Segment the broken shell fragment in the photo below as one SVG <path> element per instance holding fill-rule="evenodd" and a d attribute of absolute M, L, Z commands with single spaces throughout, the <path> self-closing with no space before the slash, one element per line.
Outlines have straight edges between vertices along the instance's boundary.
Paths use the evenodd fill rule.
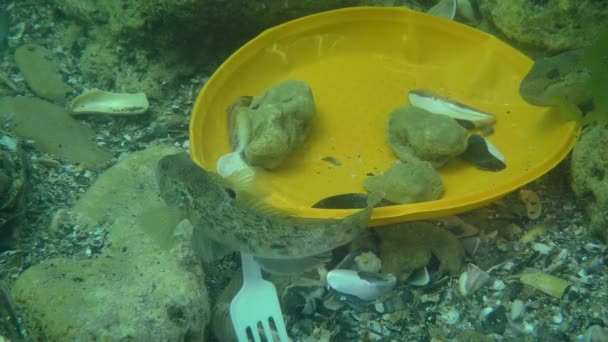
<path fill-rule="evenodd" d="M 327 275 L 327 282 L 330 287 L 341 293 L 354 296 L 363 300 L 373 300 L 392 290 L 396 284 L 396 277 L 391 274 L 385 274 L 370 272 L 339 269 L 331 270 Z"/>
<path fill-rule="evenodd" d="M 113 93 L 100 90 L 90 90 L 76 97 L 71 103 L 68 109 L 71 115 L 90 114 L 126 115 L 142 114 L 148 110 L 149 104 L 145 94 L 141 93 L 130 94 L 126 93 Z"/>
<path fill-rule="evenodd" d="M 521 199 L 525 205 L 527 210 L 527 214 L 529 219 L 536 219 L 540 217 L 542 210 L 542 203 L 537 193 L 531 190 L 522 189 L 519 193 Z"/>
<path fill-rule="evenodd" d="M 464 160 L 475 165 L 482 170 L 495 171 L 503 170 L 506 166 L 504 157 L 494 145 L 487 139 L 477 134 L 472 134 L 468 139 L 468 146 L 465 152 L 460 157 Z"/>
<path fill-rule="evenodd" d="M 532 273 L 522 274 L 520 278 L 520 282 L 543 292 L 547 294 L 556 298 L 561 298 L 570 284 L 569 282 L 558 277 L 548 274 L 541 272 Z"/>
<path fill-rule="evenodd" d="M 412 106 L 427 110 L 432 113 L 444 115 L 451 117 L 468 129 L 485 127 L 494 124 L 496 120 L 495 116 L 481 111 L 460 103 L 437 95 L 427 90 L 411 90 L 408 94 L 409 101 Z"/>
<path fill-rule="evenodd" d="M 446 18 L 450 20 L 453 20 L 455 16 L 457 7 L 457 0 L 441 0 L 426 12 L 429 14 L 435 16 Z"/>
<path fill-rule="evenodd" d="M 408 278 L 407 283 L 412 286 L 417 286 L 419 287 L 428 285 L 430 283 L 431 279 L 430 275 L 426 267 L 417 270 Z"/>
<path fill-rule="evenodd" d="M 467 296 L 471 294 L 477 290 L 483 285 L 491 278 L 489 274 L 481 269 L 477 266 L 473 264 L 469 263 L 467 266 L 465 271 L 460 275 L 458 287 L 459 291 L 462 296 Z"/>

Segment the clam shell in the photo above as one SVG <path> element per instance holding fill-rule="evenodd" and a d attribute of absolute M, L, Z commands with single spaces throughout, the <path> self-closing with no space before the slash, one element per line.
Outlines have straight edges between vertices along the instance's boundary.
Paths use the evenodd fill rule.
<path fill-rule="evenodd" d="M 76 97 L 71 103 L 68 109 L 71 115 L 90 114 L 128 115 L 142 114 L 147 111 L 149 104 L 145 94 L 141 93 L 130 94 L 126 93 L 113 93 L 100 90 L 90 90 Z"/>
<path fill-rule="evenodd" d="M 442 17 L 446 18 L 450 20 L 453 20 L 455 16 L 457 7 L 457 0 L 439 0 L 438 3 L 428 10 L 427 13 L 435 16 Z"/>
<path fill-rule="evenodd" d="M 494 124 L 496 120 L 495 116 L 481 111 L 458 102 L 442 97 L 424 89 L 409 90 L 408 99 L 412 106 L 423 109 L 436 114 L 440 114 L 449 116 L 456 120 L 468 129 L 473 128 L 482 128 Z"/>

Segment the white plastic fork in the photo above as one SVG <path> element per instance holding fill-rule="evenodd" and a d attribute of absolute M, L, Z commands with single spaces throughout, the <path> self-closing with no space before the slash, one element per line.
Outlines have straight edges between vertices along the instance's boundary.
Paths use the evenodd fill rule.
<path fill-rule="evenodd" d="M 260 325 L 263 330 L 265 336 L 265 340 L 270 342 L 274 341 L 273 334 L 270 325 L 271 319 L 278 334 L 279 342 L 288 342 L 288 337 L 280 305 L 275 286 L 270 282 L 263 279 L 260 267 L 250 254 L 241 253 L 242 268 L 243 276 L 243 286 L 233 299 L 230 306 L 230 314 L 236 334 L 239 342 L 246 342 L 250 341 L 247 332 L 249 331 L 255 342 L 262 341 L 259 329 Z"/>

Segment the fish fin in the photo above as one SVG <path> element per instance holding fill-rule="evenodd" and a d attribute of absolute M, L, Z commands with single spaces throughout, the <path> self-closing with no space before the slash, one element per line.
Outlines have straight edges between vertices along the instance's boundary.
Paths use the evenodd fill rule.
<path fill-rule="evenodd" d="M 293 215 L 290 213 L 273 207 L 264 200 L 270 196 L 271 184 L 267 173 L 263 170 L 255 168 L 248 168 L 240 171 L 227 178 L 227 180 L 235 191 L 240 202 L 262 214 L 275 217 L 280 217 L 285 218 Z"/>
<path fill-rule="evenodd" d="M 273 258 L 255 257 L 256 261 L 264 271 L 274 274 L 300 273 L 312 270 L 331 261 L 332 257 L 331 250 L 317 255 L 301 257 L 285 258 Z"/>
<path fill-rule="evenodd" d="M 242 193 L 246 193 L 258 198 L 267 198 L 270 194 L 271 183 L 266 172 L 264 170 L 254 167 L 247 167 L 236 172 L 226 178 L 226 179 L 231 185 L 237 194 Z"/>
<path fill-rule="evenodd" d="M 169 206 L 164 206 L 159 208 L 153 208 L 141 214 L 138 219 L 138 222 L 141 226 L 144 232 L 148 235 L 163 248 L 169 248 L 175 240 L 173 236 L 175 232 L 175 228 L 181 220 L 180 214 L 177 209 L 175 209 Z"/>
<path fill-rule="evenodd" d="M 201 229 L 194 227 L 192 238 L 192 247 L 195 254 L 205 263 L 210 263 L 220 259 L 231 253 L 235 252 L 228 247 L 212 239 Z"/>
<path fill-rule="evenodd" d="M 373 208 L 377 206 L 378 204 L 382 202 L 385 196 L 385 193 L 381 192 L 373 192 L 368 195 L 367 202 L 367 207 L 369 208 Z"/>
<path fill-rule="evenodd" d="M 248 192 L 242 192 L 237 194 L 240 202 L 246 206 L 263 215 L 278 218 L 291 218 L 295 219 L 292 213 L 273 207 L 258 196 Z"/>
<path fill-rule="evenodd" d="M 557 100 L 558 104 L 557 107 L 560 114 L 567 121 L 572 121 L 581 122 L 583 119 L 583 113 L 576 104 L 561 100 Z"/>

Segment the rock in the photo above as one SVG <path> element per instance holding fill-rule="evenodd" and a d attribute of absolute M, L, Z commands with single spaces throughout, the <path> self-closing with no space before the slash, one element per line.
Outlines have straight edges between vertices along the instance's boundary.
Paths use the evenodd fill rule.
<path fill-rule="evenodd" d="M 148 228 L 143 226 L 141 218 L 161 204 L 153 173 L 157 160 L 167 154 L 177 152 L 175 147 L 156 146 L 143 151 L 134 153 L 104 173 L 94 185 L 85 193 L 72 210 L 76 218 L 94 228 L 103 221 L 109 231 L 109 243 L 100 256 L 86 259 L 56 258 L 30 268 L 17 279 L 12 292 L 14 300 L 21 309 L 27 329 L 34 340 L 154 340 L 177 341 L 181 340 L 204 341 L 206 327 L 210 318 L 209 302 L 202 269 L 191 249 L 191 231 L 181 231 L 175 234 L 169 246 L 162 246 L 147 232 Z"/>
<path fill-rule="evenodd" d="M 459 240 L 450 232 L 427 222 L 416 222 L 395 224 L 376 228 L 376 233 L 380 239 L 380 257 L 382 261 L 382 272 L 396 275 L 399 282 L 404 282 L 415 271 L 427 266 L 433 255 L 439 260 L 439 267 L 438 272 L 442 274 L 448 272 L 451 276 L 459 273 L 462 267 L 464 256 L 464 250 Z"/>
<path fill-rule="evenodd" d="M 15 51 L 15 61 L 20 71 L 28 85 L 35 94 L 45 99 L 52 101 L 60 101 L 64 99 L 67 94 L 73 89 L 63 81 L 59 67 L 59 63 L 54 60 L 51 52 L 44 47 L 34 44 L 24 44 Z"/>
<path fill-rule="evenodd" d="M 538 47 L 555 52 L 567 50 L 589 45 L 592 40 L 608 18 L 608 10 L 602 1 L 587 0 L 536 1 L 522 0 L 502 1 L 498 0 L 478 0 L 478 4 L 481 14 L 489 20 L 504 35 L 517 42 L 525 45 Z"/>
<path fill-rule="evenodd" d="M 390 114 L 386 124 L 388 143 L 394 154 L 402 161 L 406 163 L 421 160 L 430 162 L 434 168 L 439 168 L 445 164 L 451 159 L 465 152 L 467 145 L 467 131 L 451 117 L 432 113 L 420 108 L 409 106 L 396 109 Z"/>
<path fill-rule="evenodd" d="M 4 238 L 10 237 L 13 232 L 19 225 L 22 221 L 25 211 L 25 198 L 29 188 L 29 162 L 27 156 L 23 151 L 17 138 L 4 131 L 0 131 L 0 250 L 2 250 L 5 242 Z"/>
<path fill-rule="evenodd" d="M 371 4 L 374 0 L 294 1 L 287 3 L 282 0 L 272 0 L 263 2 L 208 0 L 155 0 L 151 1 L 141 0 L 122 2 L 87 0 L 58 0 L 56 6 L 67 17 L 87 28 L 89 37 L 81 55 L 80 64 L 84 79 L 95 80 L 97 88 L 107 88 L 111 86 L 117 92 L 143 92 L 151 98 L 165 98 L 170 94 L 164 90 L 178 84 L 183 77 L 189 77 L 201 69 L 220 62 L 241 45 L 267 28 L 295 18 L 322 11 L 344 7 Z"/>
<path fill-rule="evenodd" d="M 112 158 L 111 154 L 101 149 L 94 143 L 95 135 L 93 131 L 70 117 L 66 110 L 46 101 L 30 97 L 5 97 L 0 100 L 0 116 L 3 116 L 3 120 L 9 123 L 9 127 L 18 135 L 24 139 L 32 140 L 35 147 L 42 151 L 53 154 L 74 163 L 84 163 L 93 166 L 103 164 Z"/>
<path fill-rule="evenodd" d="M 370 193 L 380 193 L 384 194 L 384 199 L 393 203 L 401 204 L 422 202 L 433 200 L 440 198 L 443 193 L 443 186 L 442 181 L 439 175 L 429 162 L 423 161 L 413 161 L 405 163 L 398 161 L 382 174 L 377 176 L 371 176 L 365 179 L 363 184 L 366 190 Z"/>
<path fill-rule="evenodd" d="M 578 201 L 585 209 L 590 218 L 589 230 L 592 235 L 608 243 L 608 217 L 606 217 L 606 209 L 608 206 L 608 161 L 605 156 L 608 155 L 608 123 L 604 122 L 598 122 L 587 127 L 583 131 L 573 149 L 571 165 L 572 181 L 572 186 Z"/>

